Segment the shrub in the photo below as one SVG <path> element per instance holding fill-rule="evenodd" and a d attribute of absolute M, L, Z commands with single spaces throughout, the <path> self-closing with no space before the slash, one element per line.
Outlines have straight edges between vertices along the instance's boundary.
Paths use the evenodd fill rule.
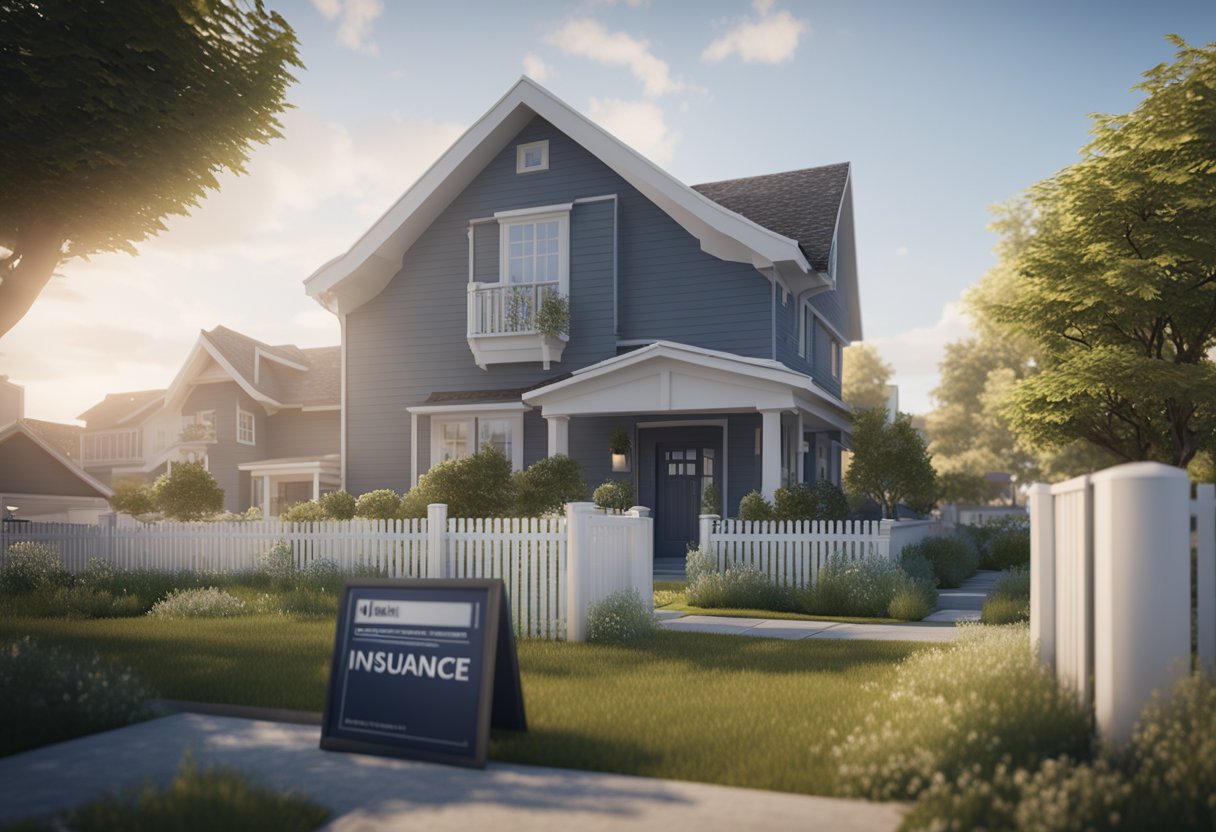
<path fill-rule="evenodd" d="M 145 704 L 149 694 L 128 672 L 107 665 L 95 654 L 86 656 L 69 653 L 60 648 L 36 643 L 29 636 L 0 645 L 0 700 L 5 704 L 0 710 L 0 756 L 128 724 L 151 716 Z"/>
<path fill-rule="evenodd" d="M 1028 569 L 1014 569 L 1007 572 L 998 579 L 991 593 L 985 600 L 982 607 L 981 620 L 987 624 L 1010 624 L 1029 620 L 1030 612 L 1030 577 Z"/>
<path fill-rule="evenodd" d="M 710 482 L 703 490 L 700 509 L 701 513 L 706 514 L 719 514 L 722 510 L 722 505 L 720 493 L 716 485 Z"/>
<path fill-rule="evenodd" d="M 1026 627 L 961 626 L 955 643 L 914 654 L 900 665 L 884 705 L 875 706 L 862 723 L 840 739 L 831 752 L 838 762 L 838 788 L 843 795 L 883 800 L 911 800 L 936 781 L 948 783 L 968 777 L 990 782 L 1002 764 L 1011 770 L 1037 764 L 1042 759 L 1066 754 L 1079 759 L 1090 752 L 1092 737 L 1090 715 L 1071 692 L 1060 689 L 1053 672 L 1043 666 L 1031 650 Z"/>
<path fill-rule="evenodd" d="M 288 582 L 295 575 L 296 569 L 293 549 L 285 539 L 280 539 L 261 557 L 258 567 L 258 572 L 270 578 L 272 583 L 277 584 Z"/>
<path fill-rule="evenodd" d="M 128 478 L 118 480 L 113 483 L 113 494 L 108 501 L 112 511 L 134 515 L 145 515 L 156 511 L 156 503 L 151 488 L 141 480 Z"/>
<path fill-rule="evenodd" d="M 980 568 L 995 570 L 1003 570 L 1015 567 L 1027 567 L 1030 562 L 1030 535 L 1028 527 L 1003 529 L 992 538 L 985 554 L 980 557 Z"/>
<path fill-rule="evenodd" d="M 615 480 L 609 479 L 596 488 L 592 498 L 598 507 L 612 511 L 621 512 L 629 510 L 634 504 L 634 496 L 632 482 L 625 480 Z"/>
<path fill-rule="evenodd" d="M 747 494 L 741 499 L 738 514 L 738 519 L 744 521 L 765 521 L 772 520 L 774 516 L 774 509 L 772 505 L 760 492 L 753 490 Z"/>
<path fill-rule="evenodd" d="M 486 443 L 479 452 L 467 457 L 442 462 L 432 467 L 404 497 L 399 510 L 399 516 L 410 518 L 426 517 L 428 504 L 443 503 L 448 506 L 448 517 L 500 517 L 508 513 L 514 501 L 512 490 L 511 465 L 502 451 Z"/>
<path fill-rule="evenodd" d="M 170 519 L 187 521 L 204 519 L 223 510 L 224 492 L 201 461 L 175 463 L 170 472 L 159 477 L 151 488 L 157 508 Z"/>
<path fill-rule="evenodd" d="M 291 523 L 317 523 L 328 519 L 328 515 L 320 502 L 311 500 L 293 504 L 279 514 L 279 520 Z"/>
<path fill-rule="evenodd" d="M 402 503 L 402 499 L 397 493 L 390 489 L 378 489 L 361 495 L 357 498 L 355 516 L 367 519 L 392 519 L 398 516 Z M 425 506 L 423 515 L 425 517 Z"/>
<path fill-rule="evenodd" d="M 512 476 L 515 502 L 512 511 L 512 515 L 524 517 L 540 516 L 557 512 L 568 502 L 586 500 L 587 487 L 583 477 L 582 466 L 575 460 L 563 454 L 540 459 L 524 470 Z"/>
<path fill-rule="evenodd" d="M 56 600 L 60 612 L 66 617 L 92 619 L 96 618 L 133 617 L 141 615 L 145 612 L 141 599 L 133 595 L 121 595 L 116 597 L 107 591 L 95 589 L 85 585 L 79 585 L 63 590 Z"/>
<path fill-rule="evenodd" d="M 696 580 L 690 580 L 685 591 L 685 598 L 689 605 L 708 608 L 726 608 L 789 611 L 795 608 L 793 592 L 770 581 L 767 576 L 750 566 L 729 565 L 723 572 L 711 572 L 701 573 Z"/>
<path fill-rule="evenodd" d="M 978 565 L 978 556 L 975 548 L 968 538 L 957 535 L 928 537 L 919 543 L 904 548 L 903 556 L 921 556 L 931 563 L 936 577 L 943 588 L 958 588 L 963 581 L 976 573 Z"/>
<path fill-rule="evenodd" d="M 685 577 L 688 584 L 694 583 L 703 576 L 717 573 L 717 558 L 712 552 L 698 549 L 690 546 L 686 555 Z"/>
<path fill-rule="evenodd" d="M 816 585 L 800 590 L 798 598 L 800 608 L 809 614 L 873 617 L 891 616 L 908 620 L 918 620 L 931 612 L 936 603 L 937 594 L 931 583 L 922 579 L 913 579 L 896 564 L 881 558 L 850 558 L 838 556 L 830 559 L 819 572 Z M 890 612 L 898 595 L 899 601 L 895 609 L 901 614 L 895 615 Z"/>
<path fill-rule="evenodd" d="M 175 590 L 153 606 L 148 615 L 154 617 L 167 619 L 229 617 L 245 614 L 247 610 L 243 602 L 229 593 L 214 587 Z"/>
<path fill-rule="evenodd" d="M 636 590 L 631 588 L 614 592 L 601 601 L 591 605 L 588 611 L 587 638 L 588 642 L 619 643 L 635 639 L 650 634 L 654 628 L 654 616 Z"/>
<path fill-rule="evenodd" d="M 784 521 L 822 521 L 843 520 L 847 518 L 849 511 L 847 499 L 840 488 L 827 481 L 822 481 L 812 484 L 801 483 L 788 487 L 779 488 L 774 495 L 773 519 Z M 750 519 L 741 517 L 743 510 L 741 505 L 740 519 Z"/>
<path fill-rule="evenodd" d="M 937 586 L 937 578 L 932 563 L 922 555 L 918 554 L 913 550 L 906 549 L 901 553 L 900 566 L 910 577 L 926 581 L 933 586 Z"/>
<path fill-rule="evenodd" d="M 164 572 L 153 570 L 126 570 L 118 569 L 99 559 L 91 559 L 84 573 L 77 579 L 80 584 L 100 593 L 108 593 L 114 598 L 115 616 L 128 610 L 135 615 L 141 615 L 151 609 L 157 602 L 175 589 L 201 586 L 205 579 L 197 573 L 187 571 L 177 572 Z"/>
<path fill-rule="evenodd" d="M 66 586 L 71 583 L 71 576 L 63 566 L 59 552 L 52 546 L 36 542 L 22 541 L 9 545 L 4 567 L 0 571 L 0 591 L 13 594 L 23 594 Z"/>
<path fill-rule="evenodd" d="M 349 520 L 355 517 L 357 504 L 355 498 L 344 490 L 323 494 L 320 499 L 320 504 L 327 518 L 337 520 Z"/>

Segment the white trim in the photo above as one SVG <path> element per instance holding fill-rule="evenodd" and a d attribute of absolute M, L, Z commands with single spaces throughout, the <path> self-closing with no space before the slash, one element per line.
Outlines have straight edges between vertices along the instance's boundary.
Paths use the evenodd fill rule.
<path fill-rule="evenodd" d="M 523 470 L 523 413 L 530 408 L 520 405 L 512 405 L 492 407 L 482 405 L 443 409 L 425 408 L 409 408 L 412 419 L 411 434 L 412 449 L 416 452 L 417 438 L 416 419 L 418 415 L 429 415 L 429 432 L 430 455 L 428 470 L 436 464 L 441 454 L 440 434 L 435 428 L 444 424 L 462 423 L 467 426 L 466 439 L 466 454 L 471 455 L 480 449 L 480 430 L 482 421 L 509 421 L 511 426 L 510 446 L 511 452 L 510 460 L 513 471 Z M 411 477 L 416 475 L 412 470 Z"/>
<path fill-rule="evenodd" d="M 549 140 L 541 140 L 522 144 L 516 146 L 516 174 L 524 174 L 549 170 Z M 541 149 L 541 161 L 537 166 L 527 167 L 524 162 L 527 151 L 536 148 Z"/>
<path fill-rule="evenodd" d="M 701 249 L 717 258 L 766 268 L 774 265 L 795 290 L 827 284 L 826 277 L 813 270 L 796 241 L 774 232 L 718 204 L 680 182 L 528 78 L 522 78 L 441 157 L 346 252 L 328 261 L 304 281 L 307 294 L 332 311 L 348 311 L 373 299 L 399 271 L 402 256 L 441 213 L 533 118 L 539 115 L 599 159 L 700 241 Z"/>
<path fill-rule="evenodd" d="M 498 284 L 526 286 L 538 283 L 553 283 L 551 279 L 539 282 L 533 274 L 533 280 L 514 284 L 509 282 L 509 263 L 510 259 L 509 232 L 512 227 L 534 225 L 555 220 L 558 226 L 558 290 L 561 295 L 569 297 L 570 282 L 570 205 L 564 206 L 548 206 L 544 209 L 525 209 L 501 212 L 495 216 L 499 219 L 499 259 Z"/>
<path fill-rule="evenodd" d="M 406 411 L 412 414 L 425 415 L 435 414 L 456 413 L 526 412 L 532 410 L 531 406 L 522 402 L 503 402 L 501 403 L 451 404 L 424 405 L 407 407 Z"/>
<path fill-rule="evenodd" d="M 498 211 L 494 213 L 494 219 L 500 221 L 507 218 L 511 220 L 528 217 L 542 218 L 548 214 L 569 214 L 573 207 L 573 202 Z"/>
<path fill-rule="evenodd" d="M 163 405 L 165 401 L 165 395 L 161 394 L 115 422 L 115 425 L 122 425 L 155 405 Z M 143 423 L 142 421 L 136 424 L 137 427 L 142 427 Z"/>
<path fill-rule="evenodd" d="M 806 303 L 811 308 L 813 315 L 829 333 L 834 338 L 843 345 L 847 345 L 853 343 L 850 339 L 846 337 L 832 324 L 824 317 L 822 313 L 813 306 L 808 300 Z"/>
<path fill-rule="evenodd" d="M 255 345 L 254 352 L 254 384 L 260 384 L 260 365 L 263 358 L 280 364 L 289 368 L 301 371 L 307 371 L 311 368 L 290 360 L 266 351 L 259 346 Z"/>
<path fill-rule="evenodd" d="M 340 329 L 340 390 L 339 425 L 340 433 L 339 437 L 340 443 L 339 451 L 340 467 L 340 486 L 344 491 L 347 486 L 347 344 L 347 317 L 345 313 L 338 314 Z"/>
<path fill-rule="evenodd" d="M 300 406 L 298 409 L 302 412 L 326 412 L 341 411 L 341 405 L 316 405 L 314 406 Z M 293 408 L 283 408 L 286 409 L 295 409 Z"/>
<path fill-rule="evenodd" d="M 410 413 L 411 431 L 410 435 L 411 481 L 411 488 L 416 487 L 419 475 L 418 452 L 418 420 L 419 414 L 412 412 Z"/>
<path fill-rule="evenodd" d="M 294 473 L 300 474 L 314 472 L 336 465 L 337 459 L 330 460 L 319 459 L 285 463 L 262 463 L 258 462 L 242 463 L 238 465 L 238 470 L 246 472 L 278 472 L 270 474 L 271 476 Z"/>
<path fill-rule="evenodd" d="M 37 446 L 50 455 L 70 473 L 86 485 L 98 492 L 100 496 L 107 499 L 113 495 L 113 491 L 109 487 L 85 472 L 82 468 L 40 437 L 21 420 L 17 420 L 0 429 L 0 445 L 17 433 L 21 433 L 34 442 Z M 65 496 L 78 496 L 82 497 L 88 495 L 61 495 Z"/>

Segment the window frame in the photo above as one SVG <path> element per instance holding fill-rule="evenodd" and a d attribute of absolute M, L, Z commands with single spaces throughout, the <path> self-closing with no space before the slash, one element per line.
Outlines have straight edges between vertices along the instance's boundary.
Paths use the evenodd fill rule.
<path fill-rule="evenodd" d="M 466 445 L 465 456 L 473 455 L 480 447 L 481 422 L 502 421 L 509 423 L 510 429 L 508 440 L 511 452 L 508 458 L 514 472 L 523 469 L 523 410 L 494 410 L 471 412 L 453 411 L 430 414 L 430 463 L 428 470 L 441 462 L 442 438 L 441 427 L 445 424 L 462 423 L 466 425 Z"/>
<path fill-rule="evenodd" d="M 245 410 L 238 405 L 237 407 L 236 430 L 236 441 L 240 444 L 252 446 L 256 445 L 256 415 L 254 412 Z M 248 439 L 242 438 L 244 433 L 244 427 L 241 420 L 248 416 L 249 422 Z"/>
<path fill-rule="evenodd" d="M 547 206 L 539 209 L 527 209 L 516 211 L 499 212 L 495 216 L 499 224 L 499 259 L 498 282 L 503 285 L 517 285 L 521 286 L 534 285 L 539 281 L 534 280 L 530 283 L 510 284 L 509 276 L 510 266 L 510 229 L 514 227 L 532 225 L 553 221 L 558 222 L 558 280 L 559 292 L 564 296 L 569 296 L 569 261 L 570 245 L 569 222 L 570 206 Z"/>
<path fill-rule="evenodd" d="M 549 169 L 549 140 L 539 140 L 532 142 L 516 145 L 516 174 L 524 174 L 545 171 Z M 526 166 L 525 161 L 527 152 L 538 148 L 541 152 L 541 162 L 534 166 Z"/>
<path fill-rule="evenodd" d="M 843 348 L 840 342 L 834 337 L 831 338 L 831 365 L 832 379 L 840 381 L 842 377 L 842 372 L 843 356 L 842 354 Z"/>

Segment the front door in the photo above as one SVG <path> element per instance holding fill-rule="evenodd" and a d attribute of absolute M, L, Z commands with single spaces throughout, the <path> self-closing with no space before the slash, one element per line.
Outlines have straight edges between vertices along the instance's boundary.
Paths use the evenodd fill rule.
<path fill-rule="evenodd" d="M 680 443 L 661 443 L 657 445 L 656 472 L 655 549 L 655 557 L 684 557 L 689 542 L 697 541 L 703 476 L 712 481 L 714 465 L 714 450 Z"/>

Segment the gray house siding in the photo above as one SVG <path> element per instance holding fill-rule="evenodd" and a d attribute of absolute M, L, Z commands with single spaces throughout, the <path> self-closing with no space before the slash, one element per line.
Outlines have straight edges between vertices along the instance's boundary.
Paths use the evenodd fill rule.
<path fill-rule="evenodd" d="M 65 496 L 101 496 L 98 492 L 73 474 L 71 470 L 24 434 L 15 433 L 0 445 L 0 491 L 12 494 L 39 494 Z"/>
<path fill-rule="evenodd" d="M 518 388 L 532 385 L 615 355 L 618 339 L 669 339 L 750 356 L 771 356 L 770 284 L 750 265 L 723 262 L 700 251 L 698 242 L 605 165 L 543 120 L 535 119 L 503 150 L 427 229 L 404 256 L 401 270 L 375 300 L 352 312 L 347 320 L 347 487 L 353 494 L 385 486 L 404 491 L 410 484 L 410 418 L 406 408 L 423 403 L 431 392 Z M 577 203 L 570 217 L 570 339 L 561 362 L 545 372 L 539 362 L 476 368 L 466 340 L 469 220 L 488 217 L 499 211 L 562 203 L 614 194 L 620 200 Z M 497 277 L 498 225 L 475 226 L 474 273 L 484 281 Z M 515 145 L 543 139 L 550 140 L 550 170 L 525 174 L 515 173 Z M 543 421 L 525 419 L 526 461 L 546 436 Z M 616 221 L 619 330 L 613 333 L 614 217 Z M 419 463 L 429 456 L 429 419 L 419 419 Z M 572 449 L 579 442 L 577 420 L 571 423 Z"/>
<path fill-rule="evenodd" d="M 286 458 L 335 454 L 340 452 L 339 432 L 340 411 L 303 411 L 296 409 L 287 409 L 265 418 L 267 427 L 265 451 L 257 458 Z"/>
<path fill-rule="evenodd" d="M 250 505 L 251 497 L 249 475 L 237 469 L 238 464 L 267 458 L 265 439 L 267 433 L 265 412 L 234 382 L 198 384 L 191 392 L 182 407 L 182 413 L 187 414 L 209 410 L 215 410 L 216 441 L 207 448 L 208 468 L 224 493 L 224 510 L 229 511 L 242 511 Z M 255 414 L 255 445 L 237 443 L 237 405 L 242 409 Z"/>

